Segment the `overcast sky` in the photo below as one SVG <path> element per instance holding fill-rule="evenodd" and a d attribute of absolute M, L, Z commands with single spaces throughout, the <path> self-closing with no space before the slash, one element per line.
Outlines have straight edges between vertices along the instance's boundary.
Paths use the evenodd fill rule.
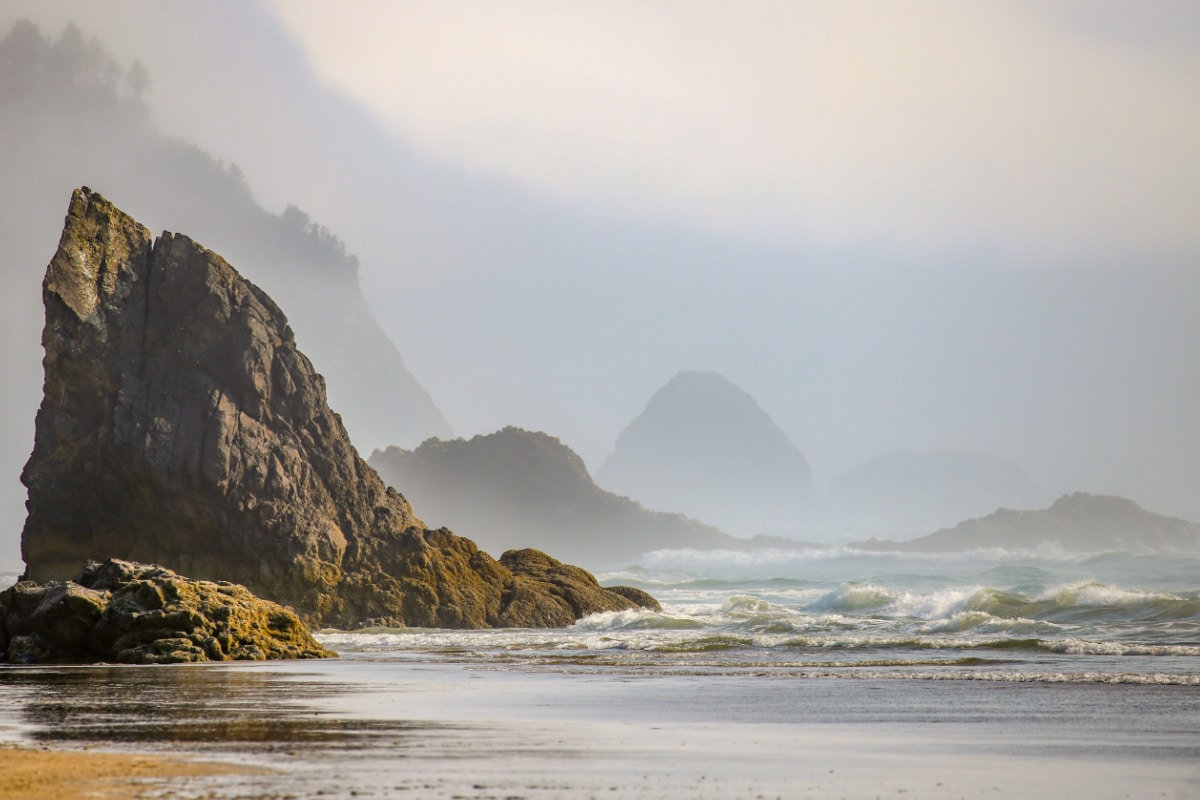
<path fill-rule="evenodd" d="M 360 258 L 362 282 L 381 322 L 458 434 L 469 436 L 513 424 L 557 434 L 596 470 L 650 394 L 681 369 L 718 370 L 753 395 L 805 452 L 820 486 L 866 459 L 897 449 L 977 451 L 1012 459 L 1051 493 L 1078 490 L 1124 494 L 1151 508 L 1200 520 L 1200 352 L 1200 4 L 1193 2 L 651 2 L 320 2 L 316 0 L 109 0 L 0 0 L 0 22 L 29 15 L 55 35 L 69 19 L 104 40 L 125 63 L 139 57 L 150 69 L 155 124 L 241 166 L 259 201 L 274 211 L 294 202 L 339 234 Z"/>
<path fill-rule="evenodd" d="M 1200 5 L 1193 2 L 1112 3 L 1103 0 L 1008 2 L 628 2 L 366 2 L 332 5 L 318 0 L 271 0 L 271 6 L 300 42 L 320 78 L 356 97 L 415 145 L 481 173 L 503 175 L 551 196 L 631 215 L 783 242 L 838 244 L 865 240 L 929 250 L 986 245 L 1028 263 L 1121 251 L 1140 254 L 1200 249 L 1195 200 L 1200 180 L 1200 97 Z"/>

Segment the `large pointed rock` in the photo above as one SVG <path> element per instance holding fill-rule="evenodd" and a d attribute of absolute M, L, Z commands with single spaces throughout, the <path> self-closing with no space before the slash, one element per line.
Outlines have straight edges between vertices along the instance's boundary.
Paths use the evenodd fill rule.
<path fill-rule="evenodd" d="M 446 529 L 428 530 L 401 494 L 387 487 L 352 447 L 339 417 L 327 407 L 324 381 L 297 347 L 283 314 L 273 301 L 216 255 L 182 235 L 167 233 L 158 238 L 99 195 L 85 189 L 74 192 L 60 244 L 45 277 L 44 396 L 37 418 L 35 448 L 21 476 L 30 493 L 22 546 L 29 580 L 67 579 L 89 561 L 117 558 L 163 565 L 191 577 L 243 584 L 264 597 L 293 606 L 309 624 L 351 627 L 365 623 L 455 627 L 564 625 L 587 613 L 635 607 L 625 596 L 601 588 L 589 574 L 554 562 L 515 556 L 497 561 Z"/>

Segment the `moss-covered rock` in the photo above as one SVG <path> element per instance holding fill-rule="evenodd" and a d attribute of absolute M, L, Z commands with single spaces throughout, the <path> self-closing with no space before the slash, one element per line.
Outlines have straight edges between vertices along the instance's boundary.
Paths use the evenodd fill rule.
<path fill-rule="evenodd" d="M 0 593 L 0 656 L 11 663 L 79 662 L 166 663 L 330 657 L 336 655 L 316 642 L 295 613 L 275 603 L 258 598 L 241 585 L 187 579 L 163 567 L 116 560 L 90 564 L 69 582 L 21 582 Z"/>

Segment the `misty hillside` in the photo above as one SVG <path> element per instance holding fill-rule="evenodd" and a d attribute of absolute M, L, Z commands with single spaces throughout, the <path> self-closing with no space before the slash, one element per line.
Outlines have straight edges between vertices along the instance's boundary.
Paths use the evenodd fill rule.
<path fill-rule="evenodd" d="M 605 491 L 594 484 L 581 458 L 556 438 L 543 433 L 508 427 L 493 434 L 449 441 L 429 440 L 412 452 L 395 447 L 373 453 L 368 462 L 388 484 L 402 489 L 419 516 L 430 526 L 445 526 L 472 538 L 482 549 L 495 553 L 514 548 L 535 547 L 584 565 L 601 565 L 630 560 L 645 552 L 666 548 L 743 549 L 754 546 L 777 546 L 789 543 L 739 539 L 679 514 L 651 511 L 631 499 Z"/>
<path fill-rule="evenodd" d="M 750 395 L 717 373 L 691 371 L 679 373 L 651 397 L 644 411 L 621 433 L 614 450 L 597 473 L 597 482 L 609 490 L 632 496 L 652 507 L 677 510 L 738 535 L 790 535 L 798 532 L 798 522 L 810 512 L 815 497 L 811 471 L 800 451 Z"/>
<path fill-rule="evenodd" d="M 1033 549 L 1042 546 L 1056 546 L 1070 552 L 1091 553 L 1114 551 L 1137 553 L 1200 553 L 1200 524 L 1148 512 L 1130 500 L 1119 497 L 1076 493 L 1061 497 L 1045 510 L 1014 510 L 1003 508 L 985 517 L 969 520 L 918 539 L 904 542 L 873 539 L 851 545 L 860 549 L 913 552 L 960 552 L 986 548 Z"/>
<path fill-rule="evenodd" d="M 830 513 L 840 528 L 860 535 L 895 536 L 915 536 L 987 514 L 998 508 L 1035 508 L 1050 499 L 1020 467 L 1004 459 L 984 454 L 947 452 L 928 453 L 894 452 L 870 460 L 837 477 L 830 485 Z"/>
<path fill-rule="evenodd" d="M 330 396 L 359 447 L 395 442 L 414 444 L 432 435 L 449 435 L 449 426 L 376 322 L 359 289 L 356 260 L 337 237 L 293 205 L 277 214 L 258 206 L 246 174 L 192 144 L 158 135 L 153 126 L 154 76 L 137 62 L 127 66 L 115 63 L 101 43 L 71 26 L 54 39 L 27 22 L 18 22 L 0 43 L 0 185 L 3 189 L 0 235 L 5 243 L 1 368 L 5 374 L 4 405 L 7 412 L 0 426 L 0 523 L 19 528 L 25 495 L 16 478 L 32 444 L 33 417 L 40 397 L 41 277 L 54 250 L 70 190 L 84 184 L 104 193 L 155 228 L 191 231 L 201 244 L 225 254 L 233 264 L 285 306 L 300 345 L 324 369 Z"/>

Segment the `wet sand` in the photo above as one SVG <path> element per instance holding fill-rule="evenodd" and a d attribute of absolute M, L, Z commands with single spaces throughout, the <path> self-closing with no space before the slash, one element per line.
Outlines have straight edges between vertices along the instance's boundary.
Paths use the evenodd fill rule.
<path fill-rule="evenodd" d="M 194 779 L 214 776 L 263 775 L 266 771 L 224 763 L 202 763 L 160 756 L 60 750 L 45 750 L 15 747 L 0 747 L 0 795 L 9 800 L 61 800 L 65 798 L 93 798 L 97 800 L 133 800 L 168 797 L 183 791 Z"/>
<path fill-rule="evenodd" d="M 95 755 L 67 751 L 87 746 L 121 751 L 120 758 L 153 753 L 158 769 L 212 769 L 211 765 L 178 765 L 181 759 L 224 762 L 228 773 L 161 775 L 168 783 L 133 785 L 146 798 L 471 798 L 477 800 L 547 800 L 551 798 L 830 798 L 919 797 L 1192 798 L 1200 796 L 1200 692 L 1191 687 L 1017 684 L 899 680 L 815 679 L 781 675 L 654 674 L 585 669 L 519 670 L 405 660 L 380 662 L 342 661 L 239 665 L 0 670 L 0 693 L 13 700 L 0 713 L 7 738 L 54 749 L 66 772 Z"/>

